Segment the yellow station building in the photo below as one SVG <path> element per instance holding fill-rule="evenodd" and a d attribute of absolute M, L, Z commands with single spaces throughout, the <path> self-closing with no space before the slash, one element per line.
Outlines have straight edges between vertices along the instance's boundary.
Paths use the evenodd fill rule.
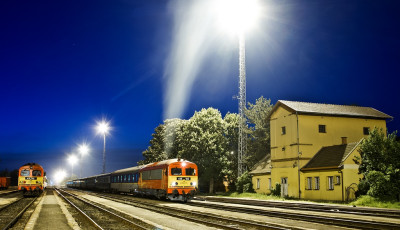
<path fill-rule="evenodd" d="M 314 200 L 348 200 L 353 198 L 359 181 L 358 166 L 353 160 L 355 156 L 359 154 L 358 149 L 362 139 L 368 136 L 370 130 L 375 128 L 382 129 L 386 134 L 386 120 L 392 117 L 373 108 L 369 107 L 338 105 L 279 100 L 276 104 L 267 118 L 270 122 L 271 154 L 259 162 L 250 173 L 253 177 L 253 185 L 256 192 L 261 193 L 270 193 L 277 183 L 281 185 L 281 195 L 291 197 Z"/>

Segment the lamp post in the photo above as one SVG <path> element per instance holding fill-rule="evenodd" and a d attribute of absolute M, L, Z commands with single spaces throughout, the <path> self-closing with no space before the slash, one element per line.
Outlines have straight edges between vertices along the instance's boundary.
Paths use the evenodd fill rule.
<path fill-rule="evenodd" d="M 78 151 L 79 149 L 80 157 L 80 178 L 82 178 L 82 160 L 83 156 L 88 154 L 89 150 L 88 146 L 84 143 L 85 144 L 80 145 Z"/>
<path fill-rule="evenodd" d="M 103 135 L 104 144 L 103 149 L 103 168 L 102 173 L 104 174 L 106 171 L 106 134 L 108 134 L 110 127 L 108 122 L 103 121 L 99 123 L 98 122 L 97 131 L 102 135 Z"/>
<path fill-rule="evenodd" d="M 76 156 L 74 155 L 70 155 L 68 159 L 68 161 L 71 165 L 71 180 L 73 179 L 73 175 L 74 165 L 74 163 L 75 165 L 78 160 Z"/>
<path fill-rule="evenodd" d="M 247 122 L 244 114 L 246 106 L 246 75 L 245 52 L 245 33 L 254 25 L 259 13 L 260 8 L 257 0 L 219 0 L 215 5 L 220 23 L 224 27 L 228 30 L 237 34 L 239 39 L 239 86 L 238 109 L 239 113 L 238 152 L 238 178 L 244 171 L 243 158 L 245 157 L 247 148 L 246 142 L 247 140 L 245 131 Z"/>

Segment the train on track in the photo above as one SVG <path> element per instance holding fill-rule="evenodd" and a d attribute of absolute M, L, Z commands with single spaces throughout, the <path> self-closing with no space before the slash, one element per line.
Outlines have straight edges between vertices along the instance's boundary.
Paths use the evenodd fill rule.
<path fill-rule="evenodd" d="M 179 200 L 185 202 L 193 198 L 198 189 L 198 169 L 195 163 L 177 158 L 179 159 L 171 159 L 140 166 L 122 169 L 109 173 L 67 181 L 67 187 L 72 188 L 76 188 L 86 190 L 93 190 L 120 193 L 127 193 L 145 196 L 153 196 L 159 199 Z"/>
<path fill-rule="evenodd" d="M 20 167 L 18 177 L 18 190 L 23 192 L 24 196 L 37 196 L 41 194 L 43 192 L 47 185 L 47 178 L 45 174 L 46 174 L 42 166 L 36 163 L 28 163 Z"/>

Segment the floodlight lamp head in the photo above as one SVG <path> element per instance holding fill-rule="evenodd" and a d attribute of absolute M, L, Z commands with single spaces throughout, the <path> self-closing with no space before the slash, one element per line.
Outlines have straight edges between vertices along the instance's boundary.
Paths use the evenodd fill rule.
<path fill-rule="evenodd" d="M 83 144 L 79 146 L 79 151 L 81 155 L 86 155 L 89 151 L 89 147 L 85 144 Z"/>
<path fill-rule="evenodd" d="M 106 134 L 109 132 L 110 128 L 108 123 L 104 121 L 103 121 L 99 123 L 98 122 L 97 129 L 98 133 L 105 135 Z"/>
<path fill-rule="evenodd" d="M 216 0 L 215 3 L 215 11 L 217 18 L 217 20 L 220 26 L 233 33 L 243 33 L 247 31 L 252 29 L 255 25 L 259 16 L 260 12 L 260 8 L 258 0 Z"/>

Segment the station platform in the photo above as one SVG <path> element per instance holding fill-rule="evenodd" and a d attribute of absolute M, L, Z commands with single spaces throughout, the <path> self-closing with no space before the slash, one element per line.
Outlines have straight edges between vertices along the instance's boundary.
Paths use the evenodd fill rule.
<path fill-rule="evenodd" d="M 25 227 L 25 230 L 42 229 L 57 229 L 64 230 L 68 229 L 79 230 L 80 228 L 65 206 L 64 202 L 58 197 L 52 189 L 47 189 L 36 209 Z"/>

